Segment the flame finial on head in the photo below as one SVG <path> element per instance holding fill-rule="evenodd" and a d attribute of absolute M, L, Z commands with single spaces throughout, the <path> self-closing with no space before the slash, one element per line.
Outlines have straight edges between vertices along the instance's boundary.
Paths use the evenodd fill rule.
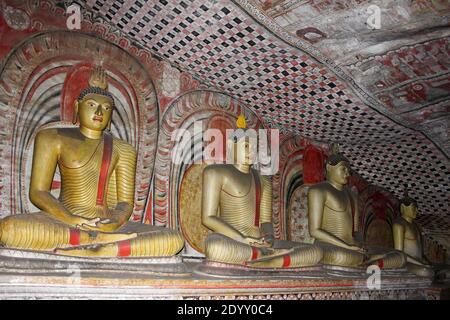
<path fill-rule="evenodd" d="M 404 188 L 403 197 L 405 198 L 409 198 L 408 191 L 408 185 L 406 184 L 405 183 Z"/>
<path fill-rule="evenodd" d="M 339 153 L 339 144 L 335 142 L 333 142 L 330 147 L 330 154 L 333 155 L 338 155 Z"/>
<path fill-rule="evenodd" d="M 236 122 L 236 127 L 237 127 L 229 138 L 235 143 L 241 138 L 246 136 L 247 129 L 247 124 L 246 119 L 244 114 L 240 114 L 237 119 Z"/>
<path fill-rule="evenodd" d="M 108 90 L 107 77 L 105 70 L 101 67 L 103 66 L 95 66 L 93 71 L 90 77 L 88 82 L 90 87 L 96 87 L 105 90 Z"/>
<path fill-rule="evenodd" d="M 349 163 L 349 160 L 339 152 L 339 144 L 335 142 L 333 142 L 330 147 L 330 154 L 326 161 L 326 164 L 328 164 L 332 166 L 334 166 L 341 162 L 345 162 Z"/>
<path fill-rule="evenodd" d="M 236 125 L 238 129 L 247 129 L 247 124 L 245 116 L 242 114 L 240 114 L 237 119 L 236 121 Z"/>
<path fill-rule="evenodd" d="M 90 94 L 97 94 L 105 96 L 111 99 L 114 107 L 114 100 L 112 94 L 108 90 L 107 75 L 105 71 L 102 66 L 95 66 L 90 77 L 88 81 L 88 87 L 82 90 L 77 100 L 80 101 L 85 97 Z"/>
<path fill-rule="evenodd" d="M 404 186 L 404 190 L 403 199 L 401 199 L 400 203 L 406 206 L 408 206 L 412 204 L 417 204 L 416 200 L 410 197 L 408 193 L 408 186 L 406 183 Z"/>

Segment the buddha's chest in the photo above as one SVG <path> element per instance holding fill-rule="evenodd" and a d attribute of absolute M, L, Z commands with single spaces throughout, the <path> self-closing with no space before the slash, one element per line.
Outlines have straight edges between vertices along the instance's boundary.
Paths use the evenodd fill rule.
<path fill-rule="evenodd" d="M 113 151 L 110 157 L 104 157 L 103 152 L 104 148 L 103 141 L 93 141 L 77 141 L 65 144 L 64 144 L 60 153 L 59 164 L 66 168 L 73 169 L 82 169 L 82 168 L 92 174 L 98 172 L 107 161 L 110 168 L 114 168 L 118 158 L 117 153 Z"/>
<path fill-rule="evenodd" d="M 416 227 L 412 224 L 407 224 L 405 227 L 405 240 L 417 241 L 419 237 L 419 233 Z"/>
<path fill-rule="evenodd" d="M 254 193 L 253 182 L 253 178 L 252 174 L 242 174 L 231 172 L 227 176 L 223 185 L 222 190 L 226 193 L 231 196 L 237 197 L 252 196 Z"/>
<path fill-rule="evenodd" d="M 352 241 L 353 219 L 352 211 L 351 206 L 350 199 L 348 195 L 342 192 L 331 192 L 327 195 L 327 199 L 325 203 L 323 216 L 322 217 L 322 228 L 334 235 L 346 241 Z"/>
<path fill-rule="evenodd" d="M 351 214 L 352 207 L 351 204 L 351 200 L 350 196 L 348 192 L 344 190 L 335 190 L 333 189 L 328 191 L 326 200 L 325 205 L 327 208 L 337 212 L 349 213 Z"/>

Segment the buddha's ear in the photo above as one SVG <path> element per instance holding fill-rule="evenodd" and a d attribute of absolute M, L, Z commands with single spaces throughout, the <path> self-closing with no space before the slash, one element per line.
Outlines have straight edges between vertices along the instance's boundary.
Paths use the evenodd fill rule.
<path fill-rule="evenodd" d="M 109 119 L 107 127 L 108 131 L 111 131 L 112 115 L 112 112 L 110 118 L 111 119 Z"/>
<path fill-rule="evenodd" d="M 401 215 L 405 214 L 406 212 L 406 208 L 405 204 L 401 203 L 400 206 L 400 211 Z"/>
<path fill-rule="evenodd" d="M 73 124 L 77 124 L 78 118 L 78 111 L 79 103 L 77 99 L 74 104 L 73 118 L 72 121 Z"/>

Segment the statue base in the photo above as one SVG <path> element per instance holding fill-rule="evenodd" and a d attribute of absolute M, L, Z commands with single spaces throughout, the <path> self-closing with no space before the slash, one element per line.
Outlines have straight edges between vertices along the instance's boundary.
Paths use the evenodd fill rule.
<path fill-rule="evenodd" d="M 302 300 L 327 299 L 438 299 L 443 289 L 431 285 L 431 279 L 420 278 L 401 270 L 389 273 L 382 270 L 381 279 L 379 288 L 370 288 L 368 279 L 370 274 L 358 272 L 358 277 L 349 275 L 342 270 L 333 270 L 323 266 L 293 269 L 279 271 L 253 268 L 232 268 L 228 265 L 204 263 L 202 259 L 187 260 L 180 257 L 141 259 L 143 258 L 84 258 L 68 257 L 36 252 L 0 249 L 0 299 L 192 299 L 298 299 Z M 329 272 L 341 272 L 334 275 Z"/>
<path fill-rule="evenodd" d="M 0 267 L 2 273 L 27 274 L 44 274 L 50 272 L 54 274 L 60 274 L 63 276 L 70 276 L 75 273 L 80 272 L 90 272 L 96 274 L 137 272 L 148 275 L 173 276 L 188 275 L 190 272 L 179 256 L 150 258 L 102 258 L 88 257 L 90 258 L 63 256 L 55 254 L 24 250 L 4 249 L 0 249 Z"/>
<path fill-rule="evenodd" d="M 211 277 L 240 279 L 252 279 L 269 278 L 273 279 L 282 278 L 311 279 L 315 278 L 318 279 L 323 278 L 325 275 L 321 266 L 294 268 L 266 268 L 250 267 L 207 261 L 205 261 L 198 265 L 193 271 L 194 274 Z"/>

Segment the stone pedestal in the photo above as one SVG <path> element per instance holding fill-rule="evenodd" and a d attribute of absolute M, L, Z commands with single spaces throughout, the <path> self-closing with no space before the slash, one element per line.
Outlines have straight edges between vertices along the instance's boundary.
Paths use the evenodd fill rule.
<path fill-rule="evenodd" d="M 382 270 L 380 290 L 370 290 L 367 285 L 368 274 L 360 270 L 355 272 L 340 268 L 318 267 L 279 272 L 268 270 L 256 270 L 230 269 L 223 265 L 205 264 L 201 261 L 182 261 L 181 257 L 149 259 L 91 259 L 55 256 L 56 255 L 0 249 L 0 299 L 191 299 L 268 299 L 277 300 L 298 299 L 303 300 L 326 299 L 436 299 L 440 297 L 435 288 L 431 286 L 431 280 L 417 277 L 404 270 L 388 271 Z"/>

